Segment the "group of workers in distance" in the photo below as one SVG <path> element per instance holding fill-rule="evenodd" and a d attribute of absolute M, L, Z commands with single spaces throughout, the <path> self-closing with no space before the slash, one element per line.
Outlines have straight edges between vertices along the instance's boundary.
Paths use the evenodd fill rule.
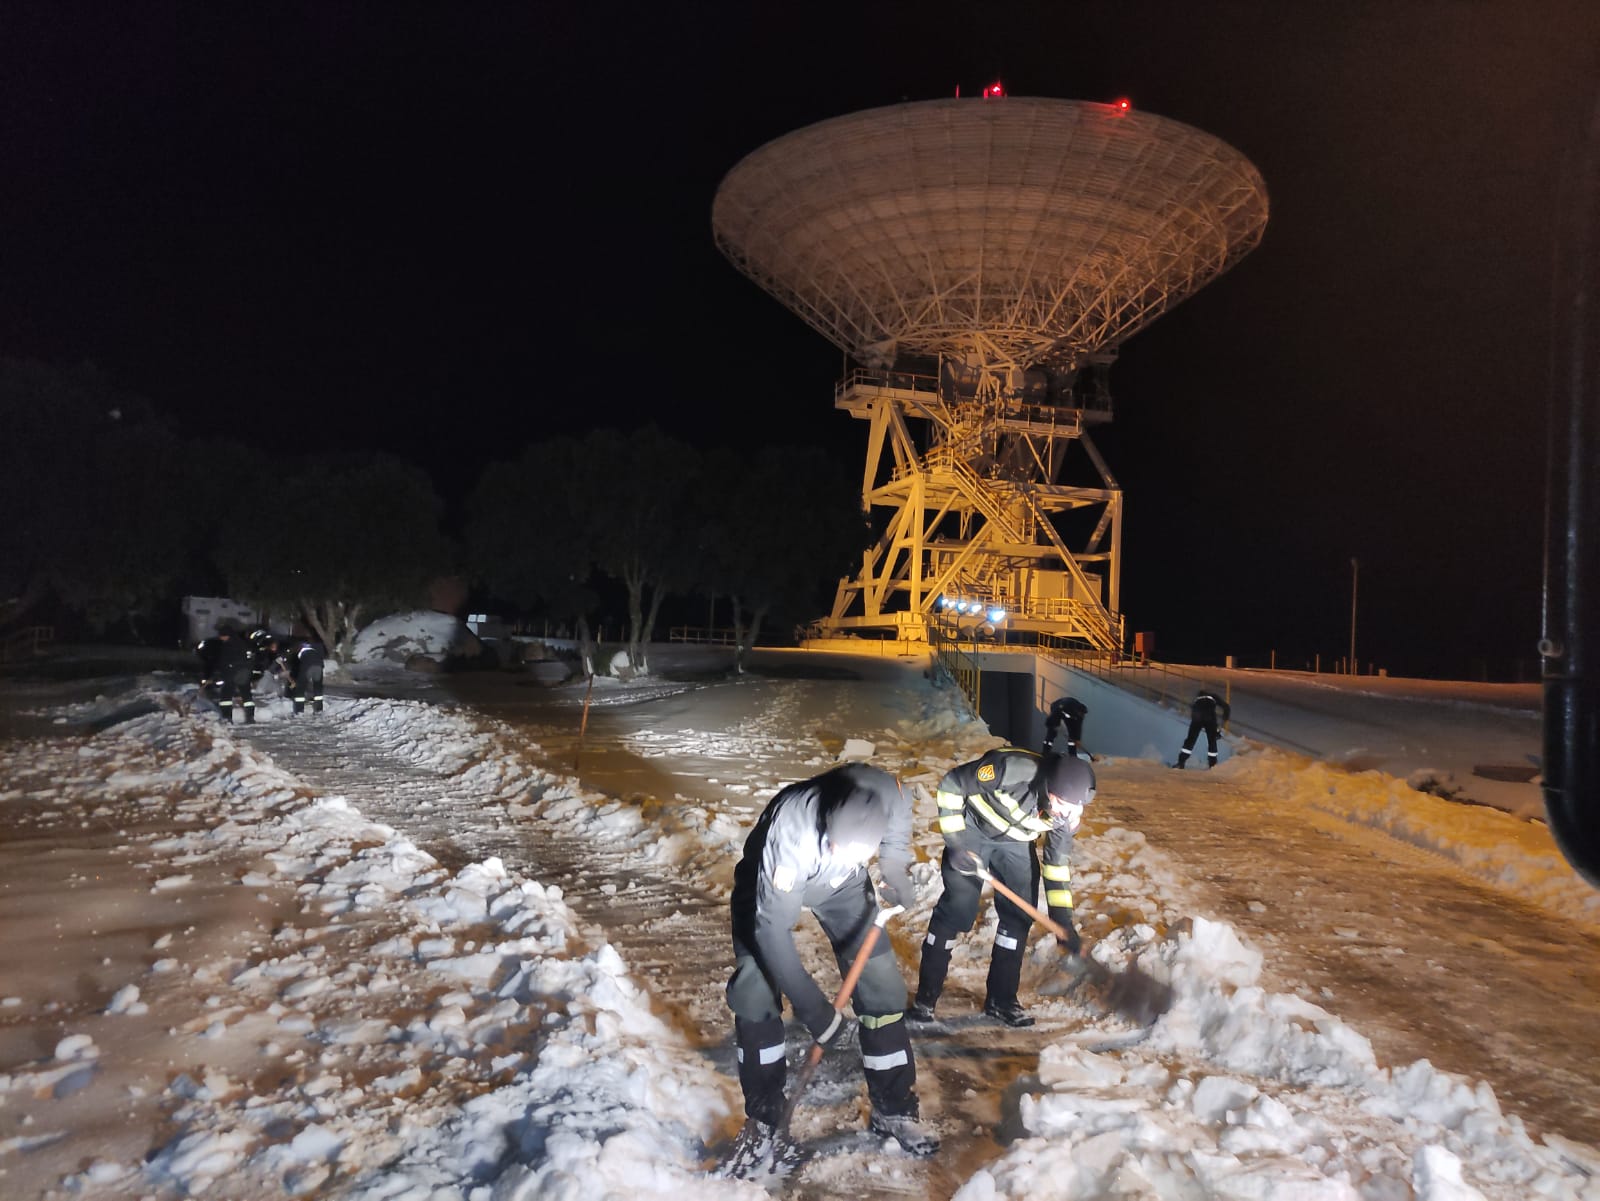
<path fill-rule="evenodd" d="M 308 705 L 318 714 L 324 710 L 323 682 L 325 666 L 325 650 L 319 641 L 299 636 L 281 635 L 262 627 L 245 634 L 232 624 L 223 623 L 214 636 L 201 641 L 195 649 L 201 664 L 201 691 L 217 704 L 222 722 L 233 724 L 235 711 L 242 710 L 245 724 L 255 722 L 254 684 L 266 673 L 277 677 L 292 700 L 294 714 L 304 714 Z"/>
<path fill-rule="evenodd" d="M 735 967 L 727 985 L 746 1120 L 726 1164 L 731 1176 L 780 1161 L 788 1152 L 784 998 L 812 1039 L 812 1063 L 856 1026 L 873 1134 L 892 1139 L 913 1156 L 932 1155 L 941 1141 L 920 1119 L 911 1028 L 933 1024 L 954 947 L 977 924 L 984 881 L 994 883 L 997 922 L 981 1012 L 1009 1028 L 1034 1025 L 1018 996 L 1026 944 L 1041 884 L 1064 967 L 1083 951 L 1074 920 L 1070 857 L 1075 834 L 1096 792 L 1096 778 L 1082 741 L 1086 705 L 1063 696 L 1049 710 L 1042 754 L 1008 745 L 951 768 L 935 792 L 943 888 L 921 943 L 916 992 L 911 1000 L 889 940 L 875 937 L 886 916 L 915 900 L 911 878 L 912 801 L 893 774 L 874 766 L 851 762 L 782 789 L 763 810 L 745 843 L 730 901 Z M 808 908 L 825 934 L 845 984 L 832 1000 L 803 966 L 793 930 Z M 1184 759 L 1202 728 L 1211 735 L 1211 763 L 1215 763 L 1215 722 L 1229 707 L 1213 693 L 1203 691 L 1194 703 Z M 876 855 L 882 883 L 875 886 L 866 866 Z M 1067 753 L 1053 749 L 1064 726 Z"/>

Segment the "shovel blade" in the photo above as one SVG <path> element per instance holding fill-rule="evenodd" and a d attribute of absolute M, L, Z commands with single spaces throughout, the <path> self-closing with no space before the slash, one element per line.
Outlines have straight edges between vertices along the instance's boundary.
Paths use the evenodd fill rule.
<path fill-rule="evenodd" d="M 1141 1026 L 1148 1026 L 1172 1007 L 1174 990 L 1132 963 L 1118 972 L 1091 958 L 1074 954 L 1062 962 L 1063 980 L 1054 987 L 1047 985 L 1040 992 L 1091 999 L 1105 1012 L 1113 1012 Z"/>

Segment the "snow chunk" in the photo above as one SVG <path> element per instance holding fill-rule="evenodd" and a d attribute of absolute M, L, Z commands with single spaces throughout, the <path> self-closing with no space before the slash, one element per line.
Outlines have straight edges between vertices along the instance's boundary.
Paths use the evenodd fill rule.
<path fill-rule="evenodd" d="M 876 748 L 874 743 L 862 739 L 848 738 L 838 756 L 840 762 L 861 761 L 867 761 L 875 754 Z"/>
<path fill-rule="evenodd" d="M 98 1058 L 99 1052 L 92 1037 L 86 1034 L 73 1034 L 60 1040 L 54 1050 L 54 1058 L 63 1063 Z"/>
<path fill-rule="evenodd" d="M 141 993 L 137 985 L 129 984 L 118 990 L 107 1005 L 105 1012 L 111 1014 L 124 1013 L 134 1017 L 148 1012 L 148 1006 L 139 1000 Z"/>
<path fill-rule="evenodd" d="M 1425 1146 L 1418 1149 L 1413 1161 L 1413 1180 L 1416 1187 L 1416 1201 L 1484 1201 L 1484 1194 L 1462 1181 L 1460 1160 L 1446 1149 L 1436 1146 Z"/>

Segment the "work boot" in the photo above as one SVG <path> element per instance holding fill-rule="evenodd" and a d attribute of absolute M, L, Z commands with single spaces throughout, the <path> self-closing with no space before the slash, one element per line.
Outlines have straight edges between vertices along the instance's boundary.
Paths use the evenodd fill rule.
<path fill-rule="evenodd" d="M 991 999 L 985 1002 L 983 1013 L 1000 1021 L 1008 1027 L 1021 1028 L 1034 1026 L 1035 1021 L 1020 1005 L 1017 1001 L 1002 1002 Z"/>
<path fill-rule="evenodd" d="M 870 1119 L 869 1129 L 875 1135 L 895 1140 L 906 1153 L 918 1157 L 927 1157 L 937 1153 L 942 1142 L 932 1130 L 920 1121 L 917 1114 L 891 1115 L 874 1109 Z"/>
<path fill-rule="evenodd" d="M 915 1001 L 908 1008 L 905 1012 L 905 1019 L 912 1024 L 930 1024 L 936 1021 L 933 1005 Z"/>
<path fill-rule="evenodd" d="M 717 1173 L 724 1178 L 757 1179 L 766 1174 L 781 1171 L 780 1165 L 787 1159 L 787 1151 L 790 1145 L 787 1139 L 776 1135 L 774 1125 L 755 1118 L 747 1118 Z"/>

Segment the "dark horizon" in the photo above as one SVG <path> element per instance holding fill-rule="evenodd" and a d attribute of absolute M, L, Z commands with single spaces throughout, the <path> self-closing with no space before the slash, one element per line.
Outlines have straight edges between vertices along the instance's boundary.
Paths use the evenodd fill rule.
<path fill-rule="evenodd" d="M 1194 125 L 1240 149 L 1265 176 L 1273 212 L 1262 245 L 1235 268 L 1124 345 L 1111 378 L 1118 416 L 1099 441 L 1126 494 L 1124 605 L 1129 631 L 1154 630 L 1159 655 L 1205 662 L 1332 661 L 1349 650 L 1351 558 L 1360 559 L 1357 657 L 1400 674 L 1537 678 L 1552 276 L 1562 168 L 1600 79 L 1600 8 L 1582 2 L 1350 4 L 1325 12 L 1230 0 L 1218 4 L 1020 5 L 997 14 L 943 4 L 782 14 L 714 4 L 690 11 L 456 12 L 440 6 L 283 10 L 270 17 L 185 9 L 22 8 L 0 16 L 5 105 L 0 106 L 0 355 L 68 366 L 89 360 L 192 432 L 399 452 L 459 499 L 486 464 L 543 435 L 650 422 L 697 446 L 791 442 L 826 447 L 856 467 L 865 431 L 830 404 L 841 353 L 737 273 L 711 244 L 710 200 L 724 172 L 766 140 L 832 115 L 1004 81 L 1010 93 L 1115 100 Z"/>

